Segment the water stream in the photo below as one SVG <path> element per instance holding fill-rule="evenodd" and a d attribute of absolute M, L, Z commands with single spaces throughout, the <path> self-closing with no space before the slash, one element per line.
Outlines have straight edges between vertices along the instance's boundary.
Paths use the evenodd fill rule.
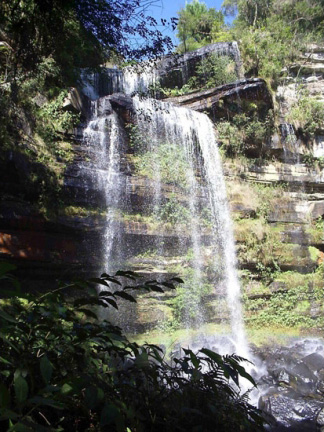
<path fill-rule="evenodd" d="M 143 163 L 152 188 L 145 197 L 143 210 L 146 218 L 157 223 L 163 232 L 153 238 L 149 246 L 155 248 L 156 261 L 161 273 L 171 273 L 175 270 L 165 266 L 166 257 L 177 257 L 186 274 L 182 275 L 180 270 L 179 275 L 189 279 L 185 285 L 178 319 L 181 326 L 199 328 L 208 321 L 207 309 L 215 308 L 214 314 L 229 324 L 221 340 L 220 352 L 234 352 L 246 358 L 251 358 L 245 336 L 240 297 L 240 285 L 237 273 L 234 237 L 219 153 L 212 124 L 206 115 L 151 99 L 134 96 L 132 121 L 141 140 L 141 150 L 134 156 Z M 84 132 L 84 141 L 87 145 L 93 181 L 102 192 L 106 210 L 106 225 L 103 240 L 103 266 L 106 271 L 113 271 L 117 269 L 113 264 L 117 256 L 130 256 L 129 250 L 116 253 L 116 249 L 125 247 L 123 225 L 120 214 L 125 198 L 125 175 L 121 168 L 121 159 L 126 151 L 127 141 L 123 123 L 111 108 L 108 96 L 92 102 L 92 118 Z M 123 88 L 128 93 L 140 90 L 147 85 L 146 81 L 131 73 L 126 73 L 123 78 Z M 83 168 L 89 170 L 89 162 Z M 90 89 L 91 95 L 96 94 Z"/>

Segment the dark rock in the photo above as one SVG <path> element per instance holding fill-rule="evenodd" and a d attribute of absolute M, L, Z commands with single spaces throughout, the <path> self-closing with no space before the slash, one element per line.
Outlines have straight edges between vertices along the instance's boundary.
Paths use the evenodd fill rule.
<path fill-rule="evenodd" d="M 231 58 L 235 61 L 236 69 L 236 74 L 238 78 L 243 78 L 242 67 L 237 42 L 222 42 L 208 45 L 182 55 L 173 55 L 164 57 L 156 66 L 156 73 L 159 79 L 160 83 L 163 87 L 172 88 L 176 87 L 181 88 L 194 75 L 198 63 L 207 56 L 214 53 L 220 56 L 224 56 L 225 55 Z"/>
<path fill-rule="evenodd" d="M 177 105 L 184 106 L 201 112 L 206 111 L 214 118 L 233 117 L 240 109 L 240 104 L 244 101 L 252 101 L 259 104 L 267 110 L 273 107 L 273 103 L 271 94 L 268 89 L 265 81 L 258 78 L 242 80 L 227 84 L 203 91 L 167 99 Z"/>
<path fill-rule="evenodd" d="M 317 426 L 320 427 L 320 432 L 324 431 L 324 408 L 322 408 L 318 413 L 316 419 Z"/>
<path fill-rule="evenodd" d="M 277 281 L 273 281 L 269 286 L 269 288 L 272 294 L 275 293 L 286 292 L 289 290 L 284 282 Z"/>
<path fill-rule="evenodd" d="M 71 111 L 80 113 L 85 117 L 87 116 L 90 110 L 90 101 L 88 97 L 75 88 L 71 88 L 67 96 L 63 102 L 63 104 L 62 108 L 66 110 L 70 110 Z"/>
<path fill-rule="evenodd" d="M 316 353 L 312 353 L 302 359 L 303 363 L 308 366 L 308 367 L 311 371 L 316 372 L 321 370 L 324 369 L 324 357 L 321 355 L 315 352 Z"/>
<path fill-rule="evenodd" d="M 111 104 L 111 105 L 116 112 L 120 114 L 124 121 L 129 122 L 131 121 L 131 116 L 133 112 L 133 101 L 131 97 L 126 95 L 122 93 L 116 93 L 110 96 L 109 95 L 109 100 Z"/>
<path fill-rule="evenodd" d="M 320 392 L 323 396 L 324 394 L 324 371 L 323 369 L 318 372 L 318 377 L 317 388 L 318 392 Z"/>
<path fill-rule="evenodd" d="M 105 97 L 99 99 L 95 102 L 95 106 L 96 112 L 98 117 L 102 116 L 106 116 L 112 113 L 113 111 L 111 103 L 109 99 Z"/>
<path fill-rule="evenodd" d="M 323 403 L 319 401 L 292 398 L 282 393 L 277 393 L 279 394 L 263 395 L 261 405 L 263 410 L 272 415 L 277 419 L 278 423 L 284 427 L 289 427 L 296 426 L 297 422 L 306 421 L 310 422 L 312 425 L 316 425 L 316 418 L 317 412 L 323 407 Z M 294 431 L 299 429 L 290 429 Z"/>

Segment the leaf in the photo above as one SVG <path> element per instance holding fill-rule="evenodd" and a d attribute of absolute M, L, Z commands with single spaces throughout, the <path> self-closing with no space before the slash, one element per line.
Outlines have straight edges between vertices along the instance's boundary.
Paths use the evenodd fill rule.
<path fill-rule="evenodd" d="M 184 283 L 183 279 L 182 279 L 178 277 L 174 277 L 169 280 L 172 281 L 179 283 Z"/>
<path fill-rule="evenodd" d="M 237 365 L 236 368 L 240 376 L 247 379 L 252 385 L 256 387 L 257 385 L 252 376 L 247 372 L 243 366 L 239 365 Z"/>
<path fill-rule="evenodd" d="M 26 380 L 20 375 L 14 380 L 14 385 L 16 400 L 17 398 L 18 403 L 22 403 L 26 401 L 28 394 L 28 384 Z"/>
<path fill-rule="evenodd" d="M 17 267 L 11 263 L 5 262 L 1 261 L 3 262 L 0 262 L 0 278 L 7 273 L 12 271 L 16 269 Z"/>
<path fill-rule="evenodd" d="M 87 309 L 78 309 L 78 312 L 81 312 L 85 314 L 85 315 L 95 319 L 98 319 L 97 315 L 94 312 Z"/>
<path fill-rule="evenodd" d="M 118 309 L 117 303 L 113 300 L 105 298 L 107 299 L 104 300 L 116 309 Z M 108 305 L 104 305 L 105 307 Z"/>
<path fill-rule="evenodd" d="M 213 351 L 206 348 L 204 348 L 199 351 L 204 354 L 211 359 L 216 362 L 219 366 L 224 365 L 224 361 L 221 355 Z"/>
<path fill-rule="evenodd" d="M 0 356 L 0 362 L 1 362 L 7 365 L 12 365 L 12 363 L 6 359 Z"/>
<path fill-rule="evenodd" d="M 114 296 L 114 294 L 112 292 L 108 291 L 102 291 L 99 293 L 99 297 L 104 296 Z"/>
<path fill-rule="evenodd" d="M 28 399 L 28 402 L 33 403 L 39 406 L 49 406 L 53 408 L 61 410 L 62 409 L 64 409 L 64 404 L 63 404 L 52 399 L 48 399 L 43 397 L 37 396 L 31 397 L 33 398 Z"/>
<path fill-rule="evenodd" d="M 143 351 L 143 352 L 136 356 L 134 363 L 135 364 L 140 368 L 148 366 L 149 362 L 148 355 L 146 351 Z"/>
<path fill-rule="evenodd" d="M 115 294 L 115 295 L 120 297 L 131 302 L 136 303 L 136 299 L 131 295 L 123 291 L 117 291 L 113 293 Z"/>
<path fill-rule="evenodd" d="M 100 276 L 103 278 L 106 280 L 107 280 L 113 283 L 117 284 L 121 286 L 122 284 L 115 278 L 111 276 L 106 273 L 104 273 Z"/>
<path fill-rule="evenodd" d="M 157 285 L 149 285 L 150 290 L 155 292 L 164 293 L 164 290 L 160 287 Z"/>
<path fill-rule="evenodd" d="M 53 367 L 47 356 L 46 355 L 42 357 L 40 361 L 40 370 L 42 377 L 46 384 L 48 384 L 51 378 L 53 370 Z"/>
<path fill-rule="evenodd" d="M 136 280 L 139 277 L 137 273 L 130 271 L 117 271 L 115 275 L 116 276 L 121 276 L 132 280 Z"/>
<path fill-rule="evenodd" d="M 7 321 L 12 323 L 16 323 L 17 322 L 15 318 L 13 318 L 13 317 L 2 310 L 0 310 L 0 317 Z"/>
<path fill-rule="evenodd" d="M 91 278 L 87 280 L 90 282 L 92 282 L 102 285 L 109 287 L 108 283 L 104 280 L 100 278 Z"/>
<path fill-rule="evenodd" d="M 1 411 L 0 420 L 2 420 L 9 419 L 14 420 L 18 419 L 19 415 L 16 413 L 6 408 L 2 408 Z"/>
<path fill-rule="evenodd" d="M 63 385 L 61 389 L 61 393 L 64 395 L 71 393 L 71 392 L 73 389 L 73 388 L 70 384 L 67 383 L 63 384 Z"/>
<path fill-rule="evenodd" d="M 8 340 L 6 336 L 0 333 L 0 338 L 12 348 L 19 354 L 20 354 L 19 350 Z"/>
<path fill-rule="evenodd" d="M 0 406 L 2 409 L 8 407 L 10 400 L 10 396 L 9 392 L 7 388 L 4 384 L 0 382 Z"/>

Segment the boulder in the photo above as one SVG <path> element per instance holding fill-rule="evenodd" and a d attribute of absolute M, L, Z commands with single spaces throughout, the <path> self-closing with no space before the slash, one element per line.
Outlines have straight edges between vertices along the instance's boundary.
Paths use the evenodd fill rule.
<path fill-rule="evenodd" d="M 88 114 L 90 109 L 90 101 L 88 97 L 75 88 L 71 88 L 67 96 L 63 102 L 62 108 L 65 110 L 69 110 L 71 111 L 81 113 L 85 118 Z"/>
<path fill-rule="evenodd" d="M 321 355 L 315 352 L 313 353 L 312 353 L 302 359 L 303 362 L 309 369 L 310 370 L 314 372 L 319 372 L 317 371 L 323 370 L 324 372 L 324 357 Z"/>

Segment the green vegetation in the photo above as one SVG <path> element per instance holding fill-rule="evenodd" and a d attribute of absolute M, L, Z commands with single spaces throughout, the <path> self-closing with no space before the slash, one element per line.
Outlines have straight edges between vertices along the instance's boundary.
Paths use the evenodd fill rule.
<path fill-rule="evenodd" d="M 161 144 L 154 148 L 154 152 L 149 151 L 137 155 L 134 161 L 136 170 L 139 175 L 142 175 L 152 179 L 160 178 L 163 183 L 174 185 L 186 190 L 190 187 L 190 178 L 188 178 L 188 173 L 192 170 L 186 157 L 184 149 L 176 145 L 167 143 L 165 144 Z"/>
<path fill-rule="evenodd" d="M 324 18 L 322 1 L 314 0 L 258 0 L 254 1 L 246 0 L 223 0 L 222 9 L 225 16 L 236 16 L 232 28 L 224 26 L 224 17 L 221 11 L 217 11 L 213 8 L 207 8 L 206 4 L 197 0 L 194 0 L 178 12 L 179 18 L 177 30 L 180 43 L 178 50 L 182 52 L 189 51 L 213 42 L 240 40 L 240 49 L 247 76 L 260 76 L 268 80 L 273 87 L 277 87 L 283 69 L 289 65 L 307 42 L 321 40 L 324 35 L 322 23 Z"/>
<path fill-rule="evenodd" d="M 224 22 L 224 17 L 222 13 L 213 8 L 207 8 L 206 4 L 198 0 L 194 0 L 190 3 L 186 3 L 186 6 L 178 11 L 179 18 L 177 26 L 178 31 L 177 36 L 180 40 L 180 44 L 176 50 L 181 53 L 193 50 L 210 43 L 215 42 L 227 41 L 228 39 Z"/>
<path fill-rule="evenodd" d="M 324 128 L 324 104 L 306 96 L 301 96 L 299 100 L 294 104 L 290 112 L 288 117 L 288 121 L 293 124 L 297 129 L 301 129 L 302 133 L 306 135 L 307 137 L 312 138 L 314 137 L 315 133 Z"/>
<path fill-rule="evenodd" d="M 291 1 L 265 0 L 250 1 L 246 0 L 224 0 L 223 5 L 225 15 L 231 15 L 237 13 L 232 34 L 236 40 L 241 40 L 240 46 L 246 72 L 248 76 L 261 76 L 269 80 L 274 87 L 277 85 L 282 69 L 290 64 L 305 43 L 323 38 L 323 28 L 321 24 L 324 18 L 322 1 L 312 0 L 295 0 Z"/>
<path fill-rule="evenodd" d="M 194 74 L 189 79 L 187 83 L 180 88 L 176 86 L 172 88 L 163 87 L 158 83 L 151 87 L 151 91 L 153 95 L 157 93 L 164 97 L 173 97 L 185 95 L 196 91 L 200 91 L 226 84 L 237 80 L 237 76 L 235 70 L 235 62 L 229 56 L 212 53 L 197 63 Z"/>
<path fill-rule="evenodd" d="M 272 110 L 270 110 L 266 113 L 259 112 L 258 107 L 254 104 L 251 103 L 240 109 L 244 112 L 234 115 L 231 121 L 225 120 L 217 123 L 217 129 L 219 136 L 219 140 L 222 147 L 225 151 L 225 156 L 234 157 L 243 154 L 249 155 L 253 149 L 259 149 L 258 153 L 265 157 L 262 151 L 263 145 L 269 141 L 274 131 L 274 114 Z"/>
<path fill-rule="evenodd" d="M 99 278 L 69 284 L 42 295 L 23 294 L 18 283 L 9 273 L 15 268 L 9 264 L 1 263 L 0 269 L 1 293 L 7 295 L 0 305 L 1 339 L 0 427 L 4 431 L 90 431 L 95 430 L 126 431 L 174 431 L 191 429 L 228 431 L 239 430 L 249 432 L 263 430 L 263 420 L 258 410 L 250 405 L 231 385 L 232 380 L 237 386 L 241 377 L 247 378 L 253 386 L 255 382 L 240 363 L 243 359 L 234 355 L 224 356 L 203 348 L 196 354 L 189 349 L 183 349 L 184 356 L 173 357 L 171 365 L 165 361 L 163 352 L 158 346 L 146 344 L 140 346 L 129 341 L 118 327 L 105 320 L 98 322 L 96 314 L 97 308 L 117 307 L 116 300 L 136 301 L 130 292 L 141 289 L 160 292 L 165 288 L 174 289 L 174 284 L 182 281 L 176 278 L 168 282 L 155 281 L 136 284 L 136 274 L 129 272 L 118 272 L 112 276 L 104 274 Z M 103 289 L 98 295 L 95 284 L 100 284 Z M 130 285 L 122 286 L 121 279 L 130 281 Z M 9 288 L 12 282 L 15 288 Z"/>
<path fill-rule="evenodd" d="M 73 145 L 73 129 L 80 120 L 80 114 L 68 105 L 64 107 L 65 100 L 68 93 L 66 88 L 80 86 L 80 70 L 85 67 L 97 70 L 109 59 L 138 60 L 144 56 L 155 57 L 171 47 L 170 38 L 163 36 L 156 26 L 156 22 L 145 13 L 150 0 L 143 6 L 136 0 L 121 3 L 117 1 L 101 2 L 86 0 L 81 2 L 60 0 L 48 1 L 35 0 L 0 2 L 0 144 L 2 151 L 0 157 L 0 168 L 3 173 L 7 171 L 8 152 L 16 158 L 24 160 L 30 174 L 23 172 L 18 173 L 22 184 L 26 184 L 30 191 L 22 198 L 35 204 L 40 202 L 40 208 L 49 211 L 55 209 L 62 199 L 60 192 L 63 171 L 74 156 L 71 150 Z M 131 43 L 133 35 L 141 35 L 141 47 Z M 125 37 L 131 35 L 125 44 Z"/>
<path fill-rule="evenodd" d="M 188 85 L 192 88 L 198 89 L 202 90 L 218 86 L 235 81 L 236 81 L 237 77 L 235 71 L 235 63 L 230 57 L 226 56 L 220 56 L 216 54 L 212 54 L 200 60 L 202 61 L 196 66 L 195 75 L 189 79 Z"/>

